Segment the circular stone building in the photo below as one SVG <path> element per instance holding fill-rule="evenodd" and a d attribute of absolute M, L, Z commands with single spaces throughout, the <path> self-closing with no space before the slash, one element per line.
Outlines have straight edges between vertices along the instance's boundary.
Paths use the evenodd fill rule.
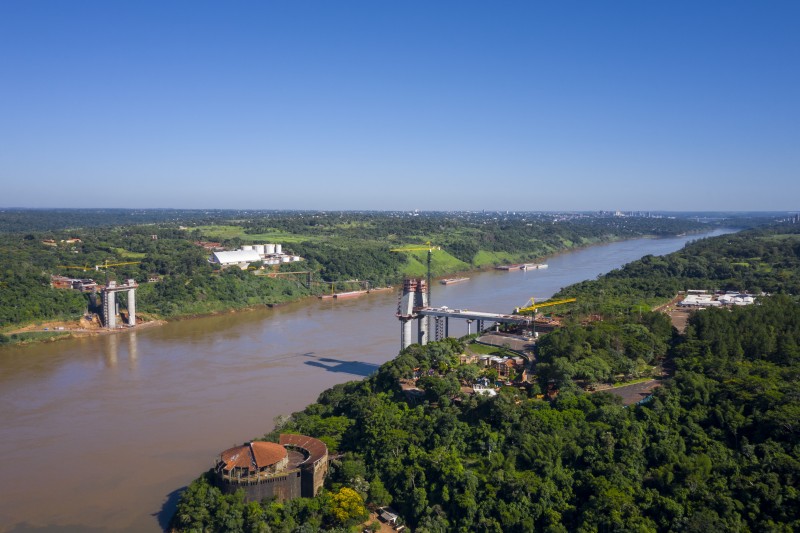
<path fill-rule="evenodd" d="M 223 451 L 216 462 L 215 470 L 220 488 L 226 493 L 232 493 L 239 489 L 244 489 L 247 501 L 260 501 L 266 498 L 274 498 L 279 501 L 284 501 L 299 497 L 314 497 L 323 485 L 328 468 L 328 447 L 320 440 L 301 435 L 282 434 L 279 444 L 269 442 L 255 441 Z"/>

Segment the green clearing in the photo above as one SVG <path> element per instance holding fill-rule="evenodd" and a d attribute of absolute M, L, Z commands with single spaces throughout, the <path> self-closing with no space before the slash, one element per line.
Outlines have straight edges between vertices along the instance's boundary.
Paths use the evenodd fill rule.
<path fill-rule="evenodd" d="M 481 355 L 491 355 L 500 354 L 504 353 L 504 349 L 499 347 L 480 344 L 478 343 L 472 343 L 467 346 L 467 349 L 473 353 Z"/>
<path fill-rule="evenodd" d="M 653 377 L 644 377 L 640 378 L 634 379 L 627 381 L 615 383 L 612 386 L 612 388 L 617 388 L 629 386 L 650 381 L 654 379 Z"/>
<path fill-rule="evenodd" d="M 800 240 L 800 234 L 777 234 L 773 235 L 768 235 L 759 237 L 760 240 L 778 242 L 790 240 Z"/>
<path fill-rule="evenodd" d="M 515 261 L 516 259 L 513 254 L 506 252 L 492 252 L 484 250 L 480 250 L 473 258 L 473 264 L 479 267 L 497 265 Z"/>
<path fill-rule="evenodd" d="M 11 344 L 22 344 L 45 341 L 70 336 L 72 332 L 66 331 L 34 331 L 30 332 L 24 332 L 7 335 L 3 335 L 5 339 L 4 342 Z M 1 340 L 0 344 L 4 344 Z"/>
<path fill-rule="evenodd" d="M 129 251 L 123 248 L 113 248 L 114 252 L 122 258 L 127 259 L 142 259 L 146 257 L 146 253 L 134 252 Z"/>
<path fill-rule="evenodd" d="M 309 241 L 320 241 L 323 237 L 307 235 L 299 235 L 277 230 L 268 232 L 253 234 L 247 234 L 242 226 L 228 225 L 207 225 L 194 228 L 200 231 L 204 237 L 217 240 L 222 240 L 238 238 L 247 242 L 270 243 L 295 243 Z"/>
<path fill-rule="evenodd" d="M 437 276 L 455 272 L 464 271 L 470 269 L 470 265 L 460 260 L 443 250 L 434 250 L 431 261 L 431 270 L 433 276 Z M 402 267 L 402 274 L 409 276 L 425 276 L 427 272 L 427 250 L 406 252 L 409 261 Z"/>

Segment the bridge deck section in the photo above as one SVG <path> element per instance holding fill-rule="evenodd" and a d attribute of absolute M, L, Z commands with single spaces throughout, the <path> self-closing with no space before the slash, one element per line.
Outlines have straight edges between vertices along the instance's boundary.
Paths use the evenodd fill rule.
<path fill-rule="evenodd" d="M 509 323 L 521 324 L 530 323 L 532 317 L 521 315 L 514 315 L 482 312 L 459 309 L 452 309 L 445 307 L 437 308 L 420 308 L 415 310 L 419 315 L 426 316 L 453 318 L 469 320 L 477 320 L 490 322 Z"/>

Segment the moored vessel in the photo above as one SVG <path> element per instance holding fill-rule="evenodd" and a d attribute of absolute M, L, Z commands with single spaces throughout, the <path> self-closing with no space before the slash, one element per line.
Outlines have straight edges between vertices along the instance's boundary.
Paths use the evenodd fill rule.
<path fill-rule="evenodd" d="M 446 285 L 458 283 L 467 281 L 471 278 L 465 277 L 461 277 L 459 278 L 448 278 L 440 280 L 440 284 Z"/>

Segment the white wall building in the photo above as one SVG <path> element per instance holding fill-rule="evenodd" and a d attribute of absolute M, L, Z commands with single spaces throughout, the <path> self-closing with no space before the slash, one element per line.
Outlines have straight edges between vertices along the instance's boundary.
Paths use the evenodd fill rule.
<path fill-rule="evenodd" d="M 283 263 L 296 262 L 303 260 L 302 257 L 283 253 L 281 244 L 265 244 L 263 245 L 245 245 L 239 250 L 214 252 L 210 259 L 210 262 L 219 264 L 224 267 L 236 265 L 243 269 L 253 262 L 263 261 L 267 265 L 275 265 Z"/>
<path fill-rule="evenodd" d="M 249 250 L 240 250 L 230 251 L 214 252 L 211 258 L 211 262 L 219 264 L 224 267 L 225 266 L 237 265 L 244 269 L 251 263 L 263 260 L 256 250 L 251 249 Z"/>

